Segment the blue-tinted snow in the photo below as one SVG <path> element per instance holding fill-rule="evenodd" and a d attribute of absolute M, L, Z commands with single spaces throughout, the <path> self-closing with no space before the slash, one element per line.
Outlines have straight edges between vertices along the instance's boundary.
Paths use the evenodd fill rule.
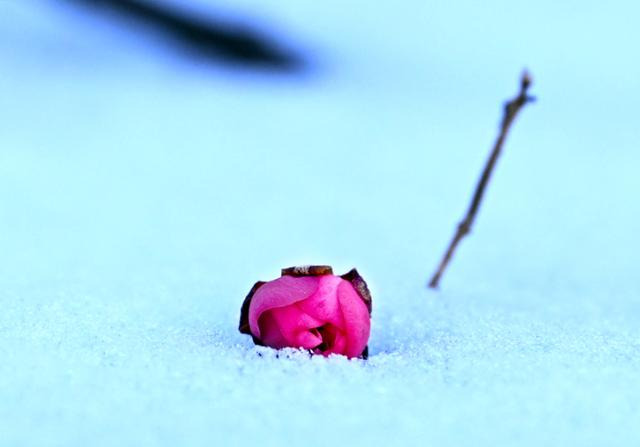
<path fill-rule="evenodd" d="M 640 335 L 638 117 L 640 65 L 636 56 L 638 8 L 631 2 L 537 2 L 316 2 L 243 0 L 189 3 L 192 10 L 253 23 L 308 58 L 311 69 L 300 75 L 252 72 L 195 63 L 153 36 L 64 3 L 1 1 L 0 7 L 0 445 L 100 446 L 105 445 L 325 445 L 328 440 L 353 445 L 636 445 L 640 442 Z M 374 321 L 369 362 L 311 357 L 296 351 L 281 353 L 255 346 L 236 330 L 240 302 L 255 280 L 277 277 L 280 267 L 302 263 L 330 263 L 340 272 L 357 265 L 374 292 Z M 524 110 L 510 136 L 472 236 L 464 241 L 437 294 L 423 287 L 463 212 L 500 120 L 500 102 L 516 92 L 518 72 L 525 64 L 533 71 L 538 102 Z"/>

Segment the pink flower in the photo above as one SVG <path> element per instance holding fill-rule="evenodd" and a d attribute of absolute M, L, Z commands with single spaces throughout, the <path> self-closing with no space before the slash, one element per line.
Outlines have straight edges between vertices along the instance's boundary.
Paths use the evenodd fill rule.
<path fill-rule="evenodd" d="M 366 284 L 355 269 L 342 276 L 334 276 L 330 266 L 307 266 L 283 269 L 281 277 L 272 281 L 256 283 L 242 305 L 239 331 L 253 336 L 254 343 L 278 349 L 285 347 L 304 348 L 321 355 L 340 354 L 351 357 L 367 357 L 367 343 L 370 331 L 371 298 Z"/>

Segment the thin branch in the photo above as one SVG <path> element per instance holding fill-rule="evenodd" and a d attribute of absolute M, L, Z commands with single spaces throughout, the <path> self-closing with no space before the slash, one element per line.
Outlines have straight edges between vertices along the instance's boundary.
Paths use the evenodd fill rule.
<path fill-rule="evenodd" d="M 517 96 L 505 104 L 503 120 L 500 127 L 500 131 L 477 185 L 472 199 L 470 205 L 464 218 L 459 224 L 453 238 L 448 247 L 436 271 L 433 275 L 429 283 L 429 288 L 437 288 L 440 280 L 452 257 L 459 242 L 470 232 L 482 200 L 484 193 L 509 130 L 519 111 L 528 103 L 536 99 L 526 93 L 532 82 L 530 75 L 525 71 L 522 75 L 520 85 L 520 90 Z"/>

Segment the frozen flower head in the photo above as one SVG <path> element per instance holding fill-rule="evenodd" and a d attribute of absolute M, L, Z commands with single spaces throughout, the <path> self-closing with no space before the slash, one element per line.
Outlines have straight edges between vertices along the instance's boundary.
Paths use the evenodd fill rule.
<path fill-rule="evenodd" d="M 370 326 L 371 298 L 366 284 L 355 269 L 342 276 L 334 276 L 330 266 L 307 266 L 283 269 L 281 277 L 272 281 L 256 283 L 242 305 L 239 331 L 253 336 L 254 343 L 278 349 L 285 347 L 304 348 L 321 355 L 340 354 L 350 357 L 366 357 Z"/>

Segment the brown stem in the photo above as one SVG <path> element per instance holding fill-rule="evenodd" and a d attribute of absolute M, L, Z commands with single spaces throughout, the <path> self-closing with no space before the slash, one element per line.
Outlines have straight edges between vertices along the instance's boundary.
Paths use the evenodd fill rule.
<path fill-rule="evenodd" d="M 474 221 L 482 200 L 485 190 L 509 130 L 519 111 L 525 104 L 534 100 L 531 96 L 527 95 L 527 91 L 532 82 L 530 75 L 525 70 L 521 76 L 520 90 L 517 96 L 505 104 L 503 120 L 500 127 L 500 131 L 477 185 L 472 199 L 470 205 L 464 218 L 459 224 L 453 237 L 436 271 L 433 275 L 429 283 L 429 288 L 437 288 L 440 280 L 452 257 L 457 246 L 464 236 L 470 232 Z"/>

